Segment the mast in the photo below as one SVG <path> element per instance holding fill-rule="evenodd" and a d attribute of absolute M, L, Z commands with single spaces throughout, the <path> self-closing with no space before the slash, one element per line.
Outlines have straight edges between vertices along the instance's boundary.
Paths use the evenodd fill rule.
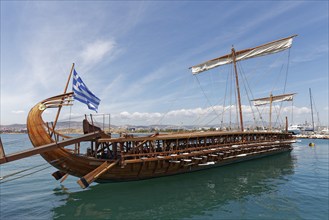
<path fill-rule="evenodd" d="M 67 90 L 72 74 L 74 67 L 75 64 L 73 62 L 72 67 L 67 81 L 64 91 L 64 95 L 67 91 Z M 55 127 L 57 123 L 58 119 L 62 106 L 63 105 L 59 105 L 58 109 L 57 114 L 52 127 L 54 127 L 51 129 L 55 130 Z"/>
<path fill-rule="evenodd" d="M 236 64 L 236 55 L 234 47 L 232 47 L 232 55 L 234 67 L 235 75 L 236 79 L 236 83 L 238 99 L 239 112 L 240 120 L 240 125 L 241 131 L 244 131 L 243 122 L 242 110 L 240 94 L 239 82 L 238 78 L 238 74 Z"/>
<path fill-rule="evenodd" d="M 247 49 L 237 51 L 232 47 L 231 53 L 216 58 L 190 67 L 193 75 L 195 75 L 208 70 L 224 65 L 233 63 L 235 72 L 237 92 L 238 96 L 238 101 L 240 121 L 241 130 L 244 131 L 243 124 L 242 110 L 241 101 L 238 74 L 236 64 L 239 61 L 245 60 L 247 59 L 254 58 L 280 52 L 286 50 L 290 48 L 292 44 L 293 38 L 298 35 L 293 35 L 289 37 L 274 41 L 255 47 Z"/>
<path fill-rule="evenodd" d="M 293 97 L 296 93 L 285 94 L 277 95 L 273 96 L 272 92 L 269 97 L 260 98 L 252 100 L 250 100 L 254 102 L 254 106 L 257 106 L 269 104 L 270 105 L 269 120 L 269 129 L 271 132 L 272 128 L 272 108 L 273 102 L 274 102 L 293 101 Z"/>
<path fill-rule="evenodd" d="M 314 125 L 313 110 L 312 99 L 311 88 L 309 88 L 310 100 L 311 105 L 311 109 L 312 123 L 312 127 L 314 133 Z"/>
<path fill-rule="evenodd" d="M 272 119 L 271 121 L 272 115 L 272 108 L 273 96 L 271 92 L 270 97 L 270 107 L 269 122 L 269 131 L 273 130 L 272 129 Z"/>
<path fill-rule="evenodd" d="M 286 115 L 285 120 L 285 132 L 288 133 L 288 118 Z"/>

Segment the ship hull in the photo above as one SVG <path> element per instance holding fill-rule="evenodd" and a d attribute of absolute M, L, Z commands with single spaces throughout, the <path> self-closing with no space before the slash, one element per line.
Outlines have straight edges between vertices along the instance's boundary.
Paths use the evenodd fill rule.
<path fill-rule="evenodd" d="M 88 140 L 94 148 L 91 149 L 92 153 L 88 154 L 80 153 L 80 141 L 73 144 L 74 149 L 67 149 L 58 144 L 59 148 L 40 154 L 46 161 L 63 173 L 82 178 L 87 176 L 94 175 L 90 181 L 102 182 L 140 180 L 145 179 L 179 174 L 202 170 L 226 165 L 291 151 L 294 140 L 291 134 L 279 132 L 221 132 L 191 132 L 190 133 L 154 135 L 146 137 L 135 137 L 129 136 L 117 138 L 112 138 L 100 131 L 98 136 L 93 137 Z M 63 100 L 63 95 L 45 100 L 32 108 L 29 114 L 27 123 L 28 133 L 33 146 L 37 148 L 49 144 L 60 143 L 61 139 L 67 139 L 70 138 L 56 133 L 48 124 L 43 121 L 41 116 L 47 103 L 52 103 L 58 99 Z M 106 149 L 113 153 L 113 157 L 102 159 L 100 153 L 104 154 Z"/>

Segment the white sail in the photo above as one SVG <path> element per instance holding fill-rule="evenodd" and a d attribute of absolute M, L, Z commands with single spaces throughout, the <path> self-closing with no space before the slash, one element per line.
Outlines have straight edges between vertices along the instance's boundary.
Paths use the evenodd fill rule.
<path fill-rule="evenodd" d="M 271 54 L 279 52 L 287 49 L 291 47 L 293 38 L 298 35 L 293 35 L 293 36 L 279 40 L 268 43 L 257 47 L 239 51 L 235 51 L 236 61 L 245 60 L 251 58 L 268 55 Z M 232 53 L 227 55 L 210 60 L 201 64 L 196 65 L 191 67 L 192 72 L 193 74 L 197 74 L 201 72 L 209 70 L 216 67 L 231 63 L 233 62 L 233 58 Z"/>
<path fill-rule="evenodd" d="M 254 102 L 254 106 L 257 106 L 269 104 L 274 102 L 291 101 L 293 100 L 293 95 L 294 97 L 295 93 L 291 94 L 287 94 L 275 96 L 273 96 L 262 98 L 251 100 Z"/>

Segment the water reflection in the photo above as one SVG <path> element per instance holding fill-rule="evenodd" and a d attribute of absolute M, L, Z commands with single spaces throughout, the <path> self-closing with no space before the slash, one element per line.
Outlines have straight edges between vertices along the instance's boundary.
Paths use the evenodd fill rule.
<path fill-rule="evenodd" d="M 76 218 L 83 219 L 158 219 L 187 218 L 195 216 L 202 216 L 206 212 L 231 201 L 247 199 L 248 196 L 253 196 L 264 193 L 269 193 L 277 190 L 278 185 L 284 183 L 289 175 L 294 174 L 294 167 L 295 159 L 288 153 L 282 154 L 247 162 L 211 169 L 204 171 L 142 181 L 104 184 L 99 184 L 88 190 L 72 193 L 70 193 L 68 189 L 60 188 L 55 189 L 55 194 L 59 196 L 66 195 L 65 199 L 66 201 L 65 205 L 53 209 L 55 218 L 72 219 Z"/>

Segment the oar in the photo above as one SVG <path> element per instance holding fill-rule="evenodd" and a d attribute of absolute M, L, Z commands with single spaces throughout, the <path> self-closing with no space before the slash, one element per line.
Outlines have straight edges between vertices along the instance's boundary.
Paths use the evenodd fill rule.
<path fill-rule="evenodd" d="M 117 164 L 121 160 L 119 159 L 110 164 L 106 161 L 95 169 L 87 174 L 83 177 L 78 180 L 77 182 L 83 189 L 86 188 L 93 182 L 98 178 L 104 173 L 111 168 Z"/>
<path fill-rule="evenodd" d="M 67 172 L 62 178 L 60 182 L 61 183 L 65 181 L 65 180 L 69 175 Z"/>
<path fill-rule="evenodd" d="M 66 175 L 66 173 L 58 170 L 59 171 L 54 172 L 52 175 L 56 180 L 60 180 L 62 177 Z"/>

